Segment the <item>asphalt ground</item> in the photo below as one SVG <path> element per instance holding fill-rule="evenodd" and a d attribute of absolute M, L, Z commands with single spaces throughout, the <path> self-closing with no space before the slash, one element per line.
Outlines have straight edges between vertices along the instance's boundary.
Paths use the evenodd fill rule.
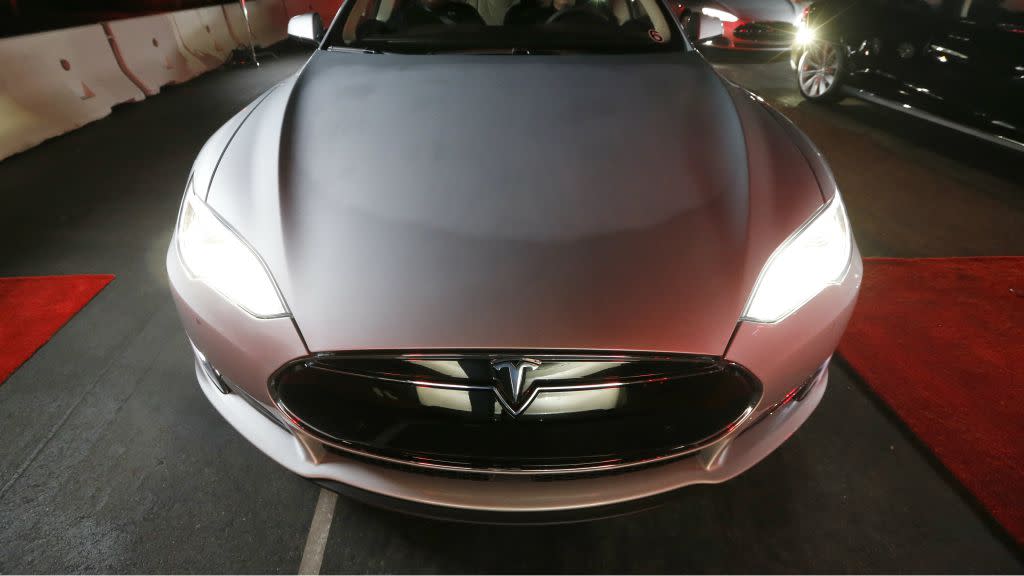
<path fill-rule="evenodd" d="M 195 383 L 190 353 L 169 296 L 163 260 L 190 163 L 207 137 L 234 112 L 303 64 L 305 52 L 288 46 L 259 68 L 227 68 L 116 111 L 108 118 L 0 162 L 0 276 L 114 272 L 118 278 L 0 387 L 0 572 L 295 572 L 299 567 L 321 489 L 276 465 L 236 433 L 209 405 Z M 785 445 L 744 475 L 722 485 L 689 487 L 658 509 L 611 520 L 552 527 L 500 527 L 457 524 L 409 517 L 337 498 L 320 571 L 324 572 L 1022 572 L 1023 554 L 899 422 L 839 363 L 820 408 Z M 942 256 L 1024 254 L 1024 157 L 894 112 L 849 99 L 836 106 L 802 102 L 785 59 L 714 57 L 722 74 L 766 97 L 810 135 L 829 159 L 847 203 L 857 239 L 865 256 Z"/>

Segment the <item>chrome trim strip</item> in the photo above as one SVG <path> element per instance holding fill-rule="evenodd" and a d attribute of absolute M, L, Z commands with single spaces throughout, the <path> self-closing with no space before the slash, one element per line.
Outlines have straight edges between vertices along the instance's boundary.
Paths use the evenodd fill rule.
<path fill-rule="evenodd" d="M 885 107 L 894 110 L 905 113 L 923 120 L 934 123 L 1018 152 L 1024 152 L 1024 143 L 1007 137 L 988 133 L 972 127 L 952 121 L 920 109 L 885 98 L 868 91 L 847 86 L 842 89 L 850 95 Z"/>
<path fill-rule="evenodd" d="M 478 386 L 415 380 L 387 376 L 364 372 L 346 370 L 342 370 L 320 365 L 314 365 L 316 369 L 340 375 L 351 376 L 412 385 L 435 388 L 463 390 L 492 390 L 491 386 Z"/>
<path fill-rule="evenodd" d="M 213 383 L 220 393 L 225 394 L 230 394 L 232 390 L 219 375 L 206 358 L 204 354 L 197 348 L 190 338 L 189 343 L 192 348 L 195 358 L 202 370 Z"/>
<path fill-rule="evenodd" d="M 203 373 L 213 384 L 221 394 L 228 395 L 233 394 L 238 396 L 260 413 L 285 430 L 291 432 L 283 418 L 269 407 L 253 397 L 241 387 L 233 383 L 217 371 L 193 342 L 189 339 L 194 355 L 196 364 Z"/>
<path fill-rule="evenodd" d="M 478 389 L 492 389 L 490 386 L 469 385 L 408 379 L 379 375 L 373 373 L 338 369 L 317 365 L 316 369 L 343 375 L 381 380 L 386 381 L 428 387 L 469 390 Z M 666 380 L 666 376 L 653 376 L 633 379 L 627 379 L 569 386 L 542 386 L 543 390 L 584 389 L 618 387 L 636 384 L 654 383 Z M 714 370 L 706 370 L 678 376 L 678 378 L 686 378 L 700 376 L 711 372 Z"/>
<path fill-rule="evenodd" d="M 230 389 L 231 393 L 241 398 L 256 410 L 265 416 L 278 426 L 287 431 L 291 432 L 288 422 L 273 410 L 252 396 L 240 386 L 236 385 L 226 378 L 221 377 L 221 381 Z"/>

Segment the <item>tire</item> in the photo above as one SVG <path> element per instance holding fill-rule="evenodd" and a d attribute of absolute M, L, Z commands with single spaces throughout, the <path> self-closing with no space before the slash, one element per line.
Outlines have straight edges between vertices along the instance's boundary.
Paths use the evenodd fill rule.
<path fill-rule="evenodd" d="M 796 72 L 797 85 L 802 96 L 810 101 L 835 102 L 843 98 L 842 85 L 845 77 L 847 61 L 845 51 L 841 45 L 827 42 L 815 42 L 806 48 L 800 55 L 797 61 Z"/>

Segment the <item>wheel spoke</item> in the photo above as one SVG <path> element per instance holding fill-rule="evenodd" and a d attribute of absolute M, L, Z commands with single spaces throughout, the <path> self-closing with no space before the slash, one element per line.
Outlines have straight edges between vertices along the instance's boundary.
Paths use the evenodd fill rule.
<path fill-rule="evenodd" d="M 809 47 L 801 57 L 798 66 L 798 82 L 802 91 L 809 97 L 820 97 L 831 90 L 836 81 L 839 62 L 837 47 L 825 42 L 818 42 Z"/>

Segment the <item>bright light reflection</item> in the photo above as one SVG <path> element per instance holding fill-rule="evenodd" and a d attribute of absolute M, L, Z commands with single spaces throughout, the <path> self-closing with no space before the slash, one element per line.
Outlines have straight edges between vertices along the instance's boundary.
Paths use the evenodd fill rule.
<path fill-rule="evenodd" d="M 808 27 L 804 24 L 800 24 L 797 29 L 795 37 L 795 43 L 798 45 L 806 45 L 812 43 L 815 39 L 816 35 L 814 30 Z"/>
<path fill-rule="evenodd" d="M 230 230 L 215 216 L 209 208 L 190 191 L 187 195 L 177 231 L 178 246 L 182 261 L 192 276 L 204 282 L 227 299 L 256 317 L 272 317 L 288 314 L 269 275 L 255 254 Z"/>
<path fill-rule="evenodd" d="M 829 285 L 840 283 L 846 272 L 852 245 L 849 224 L 844 205 L 837 193 L 826 207 L 808 224 L 780 246 L 768 261 L 756 285 L 752 296 L 743 315 L 744 319 L 759 322 L 777 322 L 803 305 Z"/>

